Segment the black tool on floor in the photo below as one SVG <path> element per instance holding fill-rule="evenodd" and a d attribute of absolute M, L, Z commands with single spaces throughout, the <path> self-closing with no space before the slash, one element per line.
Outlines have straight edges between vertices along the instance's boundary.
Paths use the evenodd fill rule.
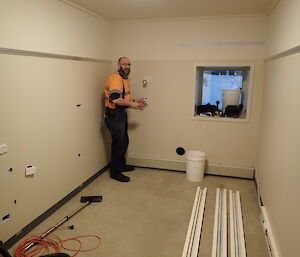
<path fill-rule="evenodd" d="M 0 246 L 0 257 L 11 257 L 11 256 L 5 248 L 1 245 Z"/>
<path fill-rule="evenodd" d="M 84 203 L 84 204 L 79 207 L 72 212 L 68 215 L 63 218 L 62 220 L 57 223 L 52 227 L 42 234 L 42 235 L 38 238 L 43 239 L 51 233 L 76 214 L 88 205 L 94 202 L 101 202 L 102 200 L 102 196 L 83 196 L 80 201 Z M 37 243 L 33 242 L 32 242 L 25 247 L 24 250 L 27 251 Z M 63 256 L 69 256 L 67 255 L 59 255 L 56 257 Z M 49 257 L 52 256 L 57 256 L 55 255 L 49 255 Z M 47 254 L 45 257 L 48 256 Z M 6 257 L 5 255 L 4 257 Z"/>
<path fill-rule="evenodd" d="M 83 202 L 101 202 L 102 200 L 102 196 L 82 196 L 80 201 Z"/>

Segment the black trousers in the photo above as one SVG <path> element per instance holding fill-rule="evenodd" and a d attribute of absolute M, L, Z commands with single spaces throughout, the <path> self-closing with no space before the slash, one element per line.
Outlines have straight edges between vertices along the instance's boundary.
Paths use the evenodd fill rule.
<path fill-rule="evenodd" d="M 126 160 L 125 155 L 129 144 L 128 129 L 127 113 L 123 110 L 114 110 L 108 109 L 110 110 L 106 110 L 106 117 L 105 121 L 108 128 L 110 132 L 112 140 L 111 151 L 111 174 L 115 174 L 124 171 L 125 166 L 126 164 Z"/>

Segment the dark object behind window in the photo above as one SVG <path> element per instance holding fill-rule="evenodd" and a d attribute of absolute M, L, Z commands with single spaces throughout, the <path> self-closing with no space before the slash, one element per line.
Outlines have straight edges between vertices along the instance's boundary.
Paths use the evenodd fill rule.
<path fill-rule="evenodd" d="M 218 106 L 219 104 L 219 100 L 218 102 L 217 100 L 216 105 L 212 105 L 209 103 L 205 105 L 200 105 L 196 107 L 196 111 L 197 115 L 200 115 L 201 113 L 205 114 L 206 113 L 211 113 L 213 117 L 214 116 L 217 115 L 218 111 L 219 112 Z"/>
<path fill-rule="evenodd" d="M 243 108 L 243 105 L 241 104 L 237 106 L 235 105 L 230 105 L 226 106 L 224 114 L 224 116 L 228 117 L 232 117 L 236 118 L 239 117 L 240 114 Z"/>

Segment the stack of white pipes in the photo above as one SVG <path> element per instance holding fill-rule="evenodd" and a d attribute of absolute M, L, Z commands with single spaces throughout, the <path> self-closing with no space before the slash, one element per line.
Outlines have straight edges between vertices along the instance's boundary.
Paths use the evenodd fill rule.
<path fill-rule="evenodd" d="M 212 257 L 228 257 L 227 220 L 227 189 L 221 189 L 217 188 L 216 195 L 214 225 L 212 251 Z M 243 225 L 241 204 L 239 191 L 234 192 L 229 189 L 229 209 L 230 253 L 230 257 L 246 257 L 246 251 Z M 182 257 L 198 257 L 198 252 L 205 204 L 207 189 L 198 187 L 195 198 L 186 238 L 184 247 Z"/>
<path fill-rule="evenodd" d="M 196 257 L 198 256 L 198 252 L 200 240 L 204 210 L 207 190 L 207 188 L 203 188 L 197 187 L 197 190 L 194 202 L 191 216 L 189 224 L 185 242 L 182 257 Z"/>

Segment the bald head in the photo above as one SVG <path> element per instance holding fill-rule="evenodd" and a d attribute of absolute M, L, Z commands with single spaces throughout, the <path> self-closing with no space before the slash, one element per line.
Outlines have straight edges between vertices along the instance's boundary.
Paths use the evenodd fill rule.
<path fill-rule="evenodd" d="M 130 62 L 129 58 L 125 57 L 120 57 L 118 60 L 118 64 L 120 64 L 120 62 L 124 60 L 125 61 L 129 61 Z"/>

